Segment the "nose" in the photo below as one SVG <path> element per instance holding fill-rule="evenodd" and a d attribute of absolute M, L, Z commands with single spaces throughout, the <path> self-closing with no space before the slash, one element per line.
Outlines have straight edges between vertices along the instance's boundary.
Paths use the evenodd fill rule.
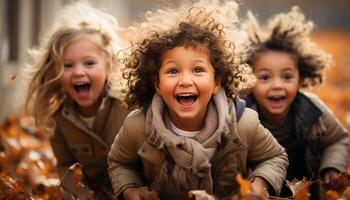
<path fill-rule="evenodd" d="M 275 78 L 272 83 L 273 88 L 278 88 L 278 89 L 283 87 L 283 81 L 279 78 Z"/>
<path fill-rule="evenodd" d="M 82 65 L 78 64 L 74 66 L 73 69 L 73 76 L 75 77 L 79 77 L 84 75 L 84 67 Z"/>
<path fill-rule="evenodd" d="M 192 75 L 189 73 L 182 73 L 179 78 L 179 83 L 177 83 L 181 86 L 187 87 L 192 85 L 193 84 Z"/>

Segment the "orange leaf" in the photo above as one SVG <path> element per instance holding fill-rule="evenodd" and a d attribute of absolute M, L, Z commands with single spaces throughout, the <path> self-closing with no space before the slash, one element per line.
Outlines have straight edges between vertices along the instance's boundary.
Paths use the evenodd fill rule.
<path fill-rule="evenodd" d="M 343 194 L 343 195 L 345 198 L 346 199 L 350 199 L 350 186 L 348 186 L 345 190 Z"/>
<path fill-rule="evenodd" d="M 288 186 L 291 190 L 293 194 L 293 200 L 308 200 L 309 198 L 309 187 L 310 183 L 304 176 L 303 180 L 300 181 L 296 179 L 292 180 L 291 182 L 287 181 L 287 188 Z"/>
<path fill-rule="evenodd" d="M 242 178 L 240 174 L 239 173 L 236 177 L 236 179 L 240 186 L 240 195 L 243 197 L 247 197 L 248 195 L 248 193 L 251 189 L 251 185 L 249 181 Z"/>
<path fill-rule="evenodd" d="M 297 193 L 301 188 L 303 184 L 306 180 L 305 177 L 303 180 L 299 181 L 298 179 L 294 179 L 291 181 L 286 180 L 286 184 L 288 188 L 292 191 L 293 196 L 295 196 Z"/>
<path fill-rule="evenodd" d="M 77 188 L 83 177 L 82 166 L 78 163 L 76 163 L 72 165 L 69 168 L 69 170 L 73 172 L 73 187 L 76 188 Z"/>
<path fill-rule="evenodd" d="M 335 200 L 339 199 L 339 195 L 338 192 L 337 192 L 333 190 L 329 190 L 326 192 L 327 200 Z"/>

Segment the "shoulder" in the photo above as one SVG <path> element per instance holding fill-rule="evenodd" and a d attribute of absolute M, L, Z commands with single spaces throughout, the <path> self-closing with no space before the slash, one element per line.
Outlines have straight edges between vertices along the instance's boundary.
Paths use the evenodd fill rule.
<path fill-rule="evenodd" d="M 238 130 L 249 130 L 251 131 L 257 127 L 260 123 L 258 116 L 258 113 L 254 110 L 250 108 L 245 107 L 245 108 L 239 121 L 238 122 Z"/>
<path fill-rule="evenodd" d="M 302 95 L 308 99 L 312 104 L 318 108 L 323 112 L 324 112 L 328 109 L 325 103 L 320 99 L 318 95 L 314 94 L 315 93 L 308 92 L 304 91 L 306 92 L 301 92 L 300 95 Z"/>
<path fill-rule="evenodd" d="M 144 141 L 146 136 L 145 131 L 145 117 L 143 112 L 140 108 L 136 110 L 132 111 L 125 119 L 123 123 L 122 127 L 117 135 L 117 137 L 119 141 L 119 143 L 123 143 L 129 147 L 126 148 L 132 148 L 136 151 L 141 146 Z"/>
<path fill-rule="evenodd" d="M 140 133 L 145 131 L 145 117 L 144 113 L 142 109 L 137 109 L 132 111 L 131 111 L 125 119 L 123 125 L 124 129 L 127 129 L 128 132 L 138 132 Z"/>

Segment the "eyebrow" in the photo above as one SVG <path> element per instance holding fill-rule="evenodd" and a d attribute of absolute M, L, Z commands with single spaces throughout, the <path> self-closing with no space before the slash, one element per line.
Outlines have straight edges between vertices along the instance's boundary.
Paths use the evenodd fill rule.
<path fill-rule="evenodd" d="M 191 62 L 195 63 L 206 63 L 208 62 L 204 59 L 196 59 Z M 174 59 L 169 59 L 165 61 L 163 61 L 163 64 L 174 63 L 176 63 L 176 60 Z"/>

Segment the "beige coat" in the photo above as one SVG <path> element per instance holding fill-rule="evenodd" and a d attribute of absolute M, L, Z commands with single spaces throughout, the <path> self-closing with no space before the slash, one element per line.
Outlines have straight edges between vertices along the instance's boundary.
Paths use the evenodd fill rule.
<path fill-rule="evenodd" d="M 305 158 L 297 161 L 305 165 L 306 169 L 305 170 L 306 178 L 316 180 L 320 180 L 325 169 L 331 168 L 340 171 L 346 171 L 346 169 L 350 160 L 350 140 L 349 133 L 339 121 L 333 113 L 324 103 L 319 97 L 314 94 L 307 92 L 298 92 L 298 93 L 292 105 L 292 108 L 295 114 L 294 119 L 295 119 L 294 128 L 296 130 L 293 134 L 297 135 L 297 137 L 305 147 Z M 311 185 L 310 191 L 312 194 L 312 199 L 322 199 L 321 188 L 321 182 L 319 181 Z M 252 95 L 246 99 L 248 107 L 250 107 L 255 110 L 258 110 L 256 102 Z"/>
<path fill-rule="evenodd" d="M 229 100 L 228 111 L 232 124 L 229 129 L 229 134 L 224 138 L 212 160 L 213 193 L 221 199 L 228 199 L 233 193 L 237 193 L 239 188 L 235 180 L 236 175 L 240 173 L 247 177 L 251 166 L 253 170 L 248 176 L 259 176 L 263 178 L 271 185 L 273 190 L 278 193 L 284 181 L 288 160 L 284 148 L 279 145 L 270 132 L 261 125 L 256 112 L 250 109 L 246 108 L 238 124 L 236 122 L 236 113 L 234 104 Z M 152 130 L 148 126 L 158 126 L 155 124 L 149 124 L 142 110 L 138 110 L 131 113 L 124 122 L 123 125 L 115 139 L 108 156 L 108 170 L 115 193 L 118 197 L 126 188 L 133 186 L 151 185 L 156 175 L 159 174 L 160 169 L 165 159 L 164 153 L 145 141 L 150 134 L 144 130 Z M 169 194 L 165 199 L 171 199 L 171 191 L 161 191 Z"/>
<path fill-rule="evenodd" d="M 56 124 L 55 132 L 51 138 L 52 149 L 57 159 L 57 167 L 60 174 L 62 176 L 67 168 L 74 163 L 78 162 L 82 165 L 85 176 L 88 182 L 92 188 L 98 188 L 101 186 L 110 184 L 107 173 L 107 165 L 106 161 L 110 146 L 116 134 L 119 130 L 125 117 L 126 117 L 129 112 L 121 104 L 118 100 L 109 97 L 104 99 L 103 103 L 96 116 L 92 129 L 87 128 L 84 122 L 79 118 L 79 114 L 76 107 L 72 101 L 66 101 L 54 115 L 54 117 Z"/>

